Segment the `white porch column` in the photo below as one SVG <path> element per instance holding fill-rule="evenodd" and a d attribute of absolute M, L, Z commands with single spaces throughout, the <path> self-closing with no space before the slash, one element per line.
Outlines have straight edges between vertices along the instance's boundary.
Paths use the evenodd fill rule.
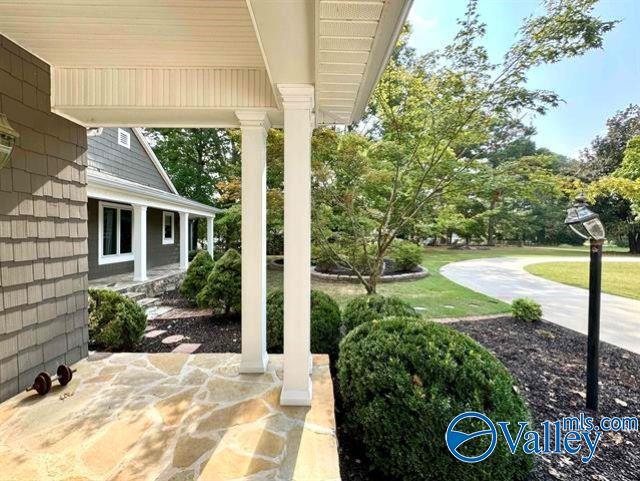
<path fill-rule="evenodd" d="M 180 253 L 180 269 L 185 271 L 188 267 L 189 239 L 189 214 L 186 212 L 180 212 L 180 247 L 179 245 Z"/>
<path fill-rule="evenodd" d="M 214 253 L 214 216 L 210 217 L 207 217 L 207 250 L 213 259 Z"/>
<path fill-rule="evenodd" d="M 147 280 L 147 206 L 137 204 L 133 204 L 133 241 L 134 263 L 134 281 L 142 281 Z"/>
<path fill-rule="evenodd" d="M 309 369 L 310 363 L 310 274 L 311 234 L 311 140 L 313 125 L 313 114 L 314 88 L 310 85 L 278 85 L 284 108 L 284 321 L 284 373 L 281 405 L 307 406 L 311 404 L 312 388 Z"/>
<path fill-rule="evenodd" d="M 271 125 L 265 111 L 236 112 L 241 125 L 242 139 L 241 205 L 242 213 L 241 229 L 242 247 L 242 298 L 241 303 L 242 353 L 240 371 L 246 373 L 261 373 L 266 370 L 268 359 L 266 348 L 266 147 L 267 131 Z"/>

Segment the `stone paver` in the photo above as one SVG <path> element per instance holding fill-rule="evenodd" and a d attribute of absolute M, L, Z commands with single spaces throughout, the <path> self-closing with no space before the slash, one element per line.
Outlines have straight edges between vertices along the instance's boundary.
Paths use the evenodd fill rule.
<path fill-rule="evenodd" d="M 197 343 L 181 343 L 171 351 L 175 353 L 180 353 L 193 354 L 199 347 L 200 349 L 201 344 Z"/>
<path fill-rule="evenodd" d="M 554 323 L 585 334 L 587 333 L 588 297 L 588 290 L 547 280 L 524 271 L 526 265 L 545 262 L 588 262 L 588 257 L 572 257 L 531 256 L 476 259 L 447 264 L 440 269 L 441 274 L 453 281 L 480 293 L 508 302 L 520 297 L 531 298 L 541 304 L 545 319 Z M 602 293 L 600 340 L 602 340 L 640 354 L 640 301 Z M 605 257 L 604 262 L 640 262 L 639 258 Z"/>
<path fill-rule="evenodd" d="M 51 480 L 142 480 L 175 481 L 179 480 L 254 481 L 262 480 L 335 481 L 340 480 L 333 408 L 333 392 L 327 356 L 314 356 L 312 379 L 315 400 L 310 408 L 281 407 L 278 402 L 281 387 L 282 355 L 271 355 L 267 373 L 256 375 L 239 374 L 240 356 L 235 354 L 209 354 L 187 355 L 167 354 L 98 354 L 79 362 L 72 382 L 64 388 L 57 386 L 45 397 L 23 393 L 0 405 L 0 479 L 14 481 Z"/>
<path fill-rule="evenodd" d="M 160 341 L 164 344 L 175 344 L 181 342 L 184 338 L 185 340 L 185 336 L 181 335 L 177 334 L 179 335 L 172 335 L 165 338 Z"/>
<path fill-rule="evenodd" d="M 162 320 L 175 320 L 195 318 L 202 317 L 211 317 L 213 314 L 213 310 L 209 308 L 173 308 L 169 310 L 158 314 L 153 319 Z"/>
<path fill-rule="evenodd" d="M 155 329 L 145 333 L 144 336 L 146 338 L 155 338 L 166 333 L 168 331 L 164 330 Z"/>

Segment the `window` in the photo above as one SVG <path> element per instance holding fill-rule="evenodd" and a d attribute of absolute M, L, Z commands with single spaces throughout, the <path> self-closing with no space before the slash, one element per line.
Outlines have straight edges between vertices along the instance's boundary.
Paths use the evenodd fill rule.
<path fill-rule="evenodd" d="M 163 244 L 174 244 L 174 212 L 163 212 L 163 238 L 162 240 Z"/>
<path fill-rule="evenodd" d="M 119 128 L 118 131 L 118 144 L 128 149 L 130 149 L 130 134 L 126 131 L 123 129 Z"/>
<path fill-rule="evenodd" d="M 99 207 L 99 264 L 106 264 L 129 261 L 133 260 L 132 244 L 133 222 L 133 213 L 131 207 L 117 204 L 113 204 L 105 202 L 100 202 Z"/>

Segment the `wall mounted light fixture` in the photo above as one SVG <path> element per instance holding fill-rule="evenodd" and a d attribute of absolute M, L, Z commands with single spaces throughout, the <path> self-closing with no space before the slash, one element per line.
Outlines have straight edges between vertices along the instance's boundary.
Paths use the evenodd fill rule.
<path fill-rule="evenodd" d="M 6 115 L 0 113 L 0 169 L 2 169 L 8 162 L 16 140 L 19 136 L 18 132 L 13 129 L 9 123 Z"/>

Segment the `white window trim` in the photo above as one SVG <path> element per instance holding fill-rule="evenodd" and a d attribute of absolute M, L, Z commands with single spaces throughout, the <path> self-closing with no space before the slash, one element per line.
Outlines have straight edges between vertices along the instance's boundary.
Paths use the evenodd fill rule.
<path fill-rule="evenodd" d="M 175 221 L 174 212 L 163 211 L 162 222 L 162 244 L 165 245 L 174 244 L 175 234 Z M 167 216 L 171 216 L 171 237 L 166 239 L 165 235 L 165 219 Z"/>
<path fill-rule="evenodd" d="M 119 128 L 118 127 L 117 135 L 117 139 L 118 145 L 125 147 L 125 148 L 130 149 L 131 147 L 131 138 L 130 133 L 123 129 Z M 125 142 L 121 142 L 121 138 L 123 138 L 123 135 L 127 140 L 125 144 Z"/>
<path fill-rule="evenodd" d="M 130 206 L 121 204 L 99 201 L 98 232 L 98 265 L 105 265 L 124 262 L 134 261 L 133 242 L 132 243 L 132 252 L 123 254 L 120 253 L 120 214 L 121 210 L 127 210 L 132 212 L 132 239 L 134 227 L 133 208 Z M 104 217 L 103 213 L 104 207 L 108 207 L 117 209 L 116 228 L 116 242 L 117 254 L 103 255 L 103 243 L 104 225 L 103 223 Z"/>

